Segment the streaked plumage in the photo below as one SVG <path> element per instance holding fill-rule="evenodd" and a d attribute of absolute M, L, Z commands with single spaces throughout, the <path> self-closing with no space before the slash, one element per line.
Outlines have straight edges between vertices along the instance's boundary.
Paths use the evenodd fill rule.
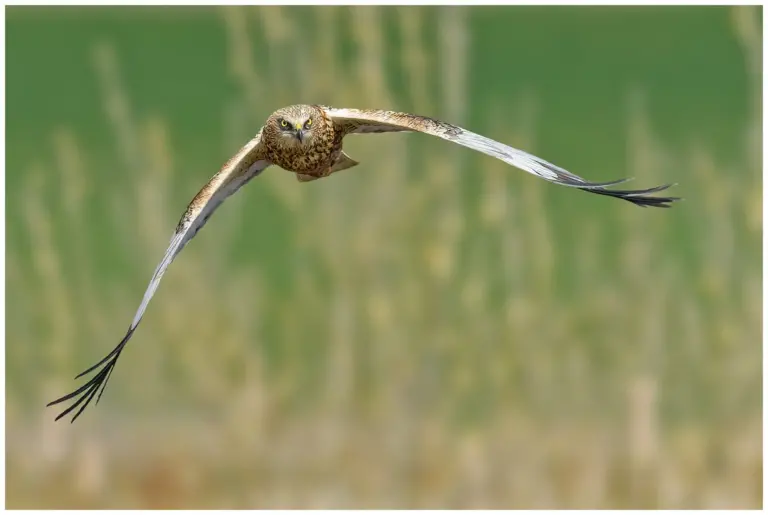
<path fill-rule="evenodd" d="M 668 207 L 677 197 L 655 197 L 648 195 L 667 189 L 669 184 L 643 190 L 611 190 L 606 187 L 621 183 L 627 179 L 601 183 L 591 183 L 561 168 L 535 156 L 442 121 L 412 114 L 378 110 L 339 109 L 325 106 L 296 105 L 281 109 L 272 114 L 257 135 L 223 166 L 192 200 L 180 221 L 163 258 L 154 273 L 140 305 L 122 341 L 103 359 L 80 374 L 76 378 L 98 370 L 92 378 L 78 389 L 48 404 L 53 405 L 75 398 L 74 403 L 57 416 L 57 420 L 79 407 L 72 420 L 77 418 L 95 396 L 98 402 L 119 356 L 138 325 L 167 268 L 182 249 L 195 235 L 222 202 L 272 164 L 297 174 L 297 178 L 303 182 L 315 180 L 359 164 L 342 152 L 342 139 L 349 134 L 396 132 L 423 132 L 489 155 L 551 182 L 594 193 L 623 199 L 640 206 Z"/>

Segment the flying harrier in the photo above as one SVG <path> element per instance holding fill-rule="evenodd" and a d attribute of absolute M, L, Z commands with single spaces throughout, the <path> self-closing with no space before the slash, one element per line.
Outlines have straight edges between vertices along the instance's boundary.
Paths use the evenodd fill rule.
<path fill-rule="evenodd" d="M 274 165 L 295 173 L 300 182 L 312 181 L 358 165 L 342 151 L 343 138 L 349 134 L 396 132 L 423 132 L 489 155 L 553 183 L 572 187 L 588 192 L 622 199 L 640 206 L 668 207 L 677 197 L 656 197 L 648 195 L 667 189 L 669 184 L 643 190 L 612 190 L 607 188 L 628 179 L 599 183 L 591 183 L 561 168 L 535 156 L 439 120 L 405 113 L 377 110 L 340 109 L 317 105 L 294 105 L 279 110 L 271 115 L 256 136 L 223 166 L 192 200 L 177 227 L 165 255 L 155 271 L 136 314 L 122 341 L 103 359 L 80 374 L 76 378 L 98 370 L 89 381 L 71 393 L 51 402 L 48 406 L 76 399 L 56 420 L 66 415 L 80 406 L 71 421 L 79 416 L 95 396 L 98 403 L 118 358 L 140 322 L 148 304 L 167 268 L 182 249 L 196 234 L 222 202 L 269 166 Z"/>

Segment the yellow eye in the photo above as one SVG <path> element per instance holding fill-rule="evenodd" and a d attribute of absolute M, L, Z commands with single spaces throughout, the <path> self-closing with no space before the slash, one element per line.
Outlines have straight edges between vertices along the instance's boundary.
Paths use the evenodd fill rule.
<path fill-rule="evenodd" d="M 311 118 L 307 120 L 304 125 L 305 128 L 309 128 L 312 124 L 312 120 Z"/>
<path fill-rule="evenodd" d="M 280 121 L 280 123 L 281 127 L 287 127 L 288 125 L 288 123 L 284 119 Z"/>

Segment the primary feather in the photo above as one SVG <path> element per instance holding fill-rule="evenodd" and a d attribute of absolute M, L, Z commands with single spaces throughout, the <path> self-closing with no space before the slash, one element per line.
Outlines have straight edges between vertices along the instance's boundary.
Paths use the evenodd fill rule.
<path fill-rule="evenodd" d="M 220 171 L 202 188 L 189 205 L 179 223 L 162 260 L 157 267 L 146 290 L 141 303 L 123 339 L 107 356 L 78 375 L 76 379 L 99 369 L 97 373 L 86 383 L 74 391 L 49 403 L 48 407 L 75 398 L 75 402 L 57 416 L 56 421 L 79 407 L 71 421 L 75 421 L 95 396 L 98 403 L 117 360 L 139 324 L 150 301 L 168 267 L 185 246 L 198 232 L 221 203 L 250 180 L 262 172 L 271 163 L 261 158 L 260 132 L 222 167 Z"/>
<path fill-rule="evenodd" d="M 641 206 L 668 207 L 678 197 L 651 197 L 647 195 L 669 188 L 672 184 L 641 190 L 609 190 L 608 187 L 630 180 L 624 179 L 600 183 L 590 182 L 562 168 L 536 156 L 446 122 L 427 117 L 407 113 L 379 110 L 340 109 L 325 107 L 327 113 L 347 134 L 410 131 L 426 133 L 486 154 L 553 183 L 577 188 L 588 192 L 620 198 Z"/>

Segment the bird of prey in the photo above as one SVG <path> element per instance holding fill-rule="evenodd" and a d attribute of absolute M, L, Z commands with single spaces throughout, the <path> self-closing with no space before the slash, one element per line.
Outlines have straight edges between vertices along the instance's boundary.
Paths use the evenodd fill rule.
<path fill-rule="evenodd" d="M 71 393 L 51 402 L 48 406 L 75 399 L 71 405 L 57 416 L 56 421 L 81 406 L 73 417 L 74 422 L 95 396 L 98 403 L 119 356 L 141 321 L 148 304 L 167 268 L 183 248 L 196 234 L 222 202 L 269 166 L 276 165 L 295 174 L 300 182 L 312 181 L 358 165 L 342 149 L 343 138 L 349 134 L 396 132 L 423 132 L 489 155 L 548 181 L 601 195 L 623 199 L 639 206 L 668 207 L 678 197 L 661 197 L 649 195 L 669 188 L 670 184 L 642 190 L 616 190 L 607 188 L 629 179 L 598 183 L 590 182 L 538 157 L 440 120 L 406 113 L 380 110 L 341 109 L 318 105 L 295 105 L 280 109 L 272 114 L 256 135 L 220 169 L 192 200 L 177 226 L 164 257 L 155 270 L 141 303 L 123 339 L 107 356 L 80 374 L 76 378 L 95 372 L 91 379 Z"/>

